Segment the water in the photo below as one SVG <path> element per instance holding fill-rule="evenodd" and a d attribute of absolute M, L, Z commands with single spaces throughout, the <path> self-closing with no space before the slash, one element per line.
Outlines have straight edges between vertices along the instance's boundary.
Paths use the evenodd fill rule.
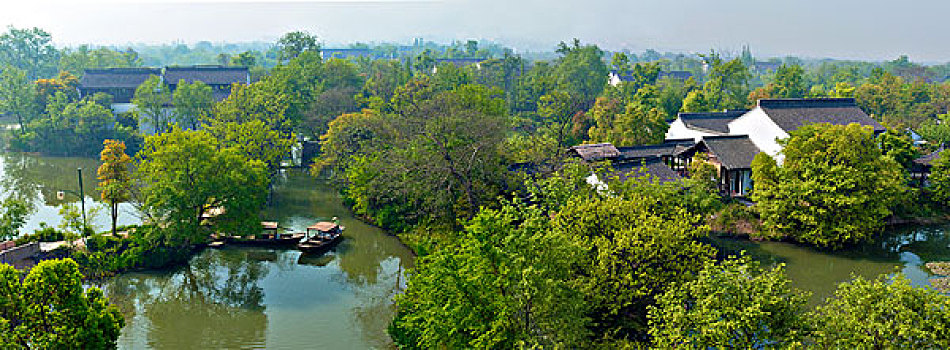
<path fill-rule="evenodd" d="M 901 272 L 909 278 L 913 285 L 924 287 L 930 286 L 929 279 L 934 277 L 923 265 L 928 262 L 950 260 L 950 225 L 940 226 L 910 226 L 890 229 L 876 242 L 834 252 L 830 252 L 795 244 L 779 242 L 756 242 L 726 238 L 714 238 L 712 243 L 726 254 L 736 254 L 744 250 L 750 257 L 768 264 L 785 263 L 786 273 L 791 280 L 794 287 L 813 292 L 808 304 L 814 306 L 833 294 L 838 284 L 851 280 L 853 276 L 861 276 L 865 278 L 875 278 L 880 275 Z"/>
<path fill-rule="evenodd" d="M 191 259 L 188 264 L 167 270 L 129 273 L 102 282 L 100 286 L 125 315 L 126 324 L 117 343 L 124 349 L 156 348 L 161 349 L 251 348 L 295 349 L 302 348 L 350 349 L 389 348 L 391 343 L 385 330 L 392 315 L 392 296 L 405 285 L 405 271 L 413 265 L 413 255 L 397 239 L 352 217 L 332 188 L 301 171 L 289 171 L 280 179 L 270 206 L 263 211 L 261 219 L 280 222 L 282 226 L 301 231 L 312 223 L 337 216 L 345 227 L 345 239 L 332 251 L 321 257 L 307 257 L 292 249 L 230 248 L 220 250 L 206 249 Z M 58 206 L 65 202 L 77 203 L 78 196 L 67 196 L 63 201 L 56 199 L 56 190 L 63 189 L 78 191 L 77 167 L 82 167 L 87 208 L 97 205 L 95 170 L 100 163 L 95 159 L 46 157 L 17 154 L 0 154 L 0 187 L 34 203 L 37 209 L 21 232 L 30 232 L 42 222 L 55 226 L 61 222 Z M 135 209 L 128 204 L 121 206 L 119 224 L 139 223 Z M 89 218 L 101 231 L 110 228 L 107 210 L 99 216 Z"/>
<path fill-rule="evenodd" d="M 262 218 L 299 230 L 318 220 L 338 216 L 346 227 L 346 239 L 333 251 L 319 258 L 302 257 L 296 250 L 237 248 L 202 251 L 186 265 L 163 271 L 128 273 L 104 282 L 101 286 L 126 316 L 126 323 L 119 340 L 120 347 L 127 349 L 152 348 L 188 349 L 195 348 L 304 348 L 355 349 L 392 347 L 384 330 L 392 315 L 391 298 L 405 281 L 405 271 L 413 265 L 412 254 L 393 237 L 352 217 L 333 189 L 301 172 L 292 170 L 279 184 L 270 207 L 264 211 Z M 870 278 L 899 271 L 907 275 L 916 286 L 927 286 L 931 277 L 922 264 L 932 261 L 950 260 L 950 226 L 927 227 L 908 227 L 889 230 L 879 242 L 837 252 L 829 252 L 782 242 L 757 242 L 719 238 L 712 240 L 721 250 L 735 253 L 743 249 L 754 258 L 770 263 L 784 263 L 794 286 L 814 293 L 810 301 L 813 306 L 832 294 L 838 283 L 848 281 L 853 274 Z M 35 202 L 39 210 L 30 217 L 27 229 L 32 230 L 41 222 L 59 224 L 57 189 L 78 188 L 76 168 L 83 167 L 88 206 L 96 203 L 94 169 L 99 165 L 95 159 L 42 157 L 0 153 L 0 187 Z M 137 223 L 134 208 L 124 204 L 119 223 Z M 108 228 L 108 215 L 89 219 L 104 230 Z"/>

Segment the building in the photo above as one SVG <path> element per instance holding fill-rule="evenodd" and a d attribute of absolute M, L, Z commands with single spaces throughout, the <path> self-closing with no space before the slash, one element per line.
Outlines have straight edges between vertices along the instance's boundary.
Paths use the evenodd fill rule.
<path fill-rule="evenodd" d="M 116 113 L 124 113 L 132 108 L 131 101 L 134 95 L 135 89 L 151 76 L 161 76 L 163 71 L 159 68 L 109 68 L 107 69 L 87 69 L 80 81 L 79 93 L 83 97 L 88 96 L 98 93 L 107 93 L 113 97 L 113 111 Z"/>
<path fill-rule="evenodd" d="M 762 151 L 755 145 L 747 135 L 728 135 L 726 136 L 704 136 L 691 147 L 679 151 L 676 155 L 683 164 L 687 164 L 697 153 L 705 153 L 708 157 L 708 162 L 717 168 L 720 181 L 720 189 L 723 194 L 732 197 L 742 197 L 748 195 L 752 188 L 751 167 L 752 162 L 756 155 Z"/>
<path fill-rule="evenodd" d="M 672 122 L 665 136 L 666 140 L 677 139 L 691 139 L 697 142 L 704 136 L 722 136 L 731 134 L 728 124 L 745 113 L 749 110 L 728 110 L 724 112 L 690 113 L 679 113 L 676 119 Z"/>
<path fill-rule="evenodd" d="M 199 81 L 209 85 L 212 89 L 212 93 L 215 101 L 220 101 L 228 97 L 234 84 L 250 85 L 250 75 L 247 67 L 228 67 L 213 65 L 196 65 L 198 66 L 165 67 L 163 78 L 170 90 L 174 92 L 180 82 L 190 83 Z"/>
<path fill-rule="evenodd" d="M 668 72 L 660 71 L 657 76 L 657 80 L 666 78 L 683 80 L 687 80 L 693 76 L 692 72 L 686 71 L 670 71 Z M 620 75 L 617 70 L 611 70 L 608 74 L 608 83 L 612 86 L 616 86 L 623 82 L 630 82 L 634 80 L 633 75 Z"/>
<path fill-rule="evenodd" d="M 157 76 L 165 82 L 171 91 L 175 90 L 181 81 L 189 83 L 200 81 L 211 86 L 213 95 L 216 101 L 222 100 L 229 96 L 233 84 L 250 84 L 250 75 L 247 67 L 228 67 L 213 65 L 200 65 L 198 66 L 169 67 L 163 68 L 126 68 L 86 69 L 80 81 L 80 96 L 84 97 L 101 92 L 113 95 L 112 111 L 117 114 L 127 112 L 133 108 L 132 99 L 137 88 L 151 76 Z"/>

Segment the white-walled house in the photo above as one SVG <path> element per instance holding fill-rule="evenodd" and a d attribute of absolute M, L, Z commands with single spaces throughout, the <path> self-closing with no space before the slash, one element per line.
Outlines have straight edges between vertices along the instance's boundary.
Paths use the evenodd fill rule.
<path fill-rule="evenodd" d="M 846 125 L 854 123 L 872 127 L 876 134 L 884 132 L 886 129 L 857 106 L 853 98 L 810 98 L 806 99 L 763 99 L 758 101 L 755 108 L 729 122 L 728 127 L 729 135 L 748 135 L 750 140 L 761 150 L 781 162 L 782 158 L 780 152 L 782 148 L 777 141 L 789 137 L 789 132 L 793 131 L 804 125 L 812 123 L 827 123 L 835 125 Z"/>
<path fill-rule="evenodd" d="M 746 113 L 748 110 L 728 110 L 724 112 L 690 113 L 679 113 L 676 119 L 672 122 L 665 136 L 666 140 L 692 139 L 697 142 L 704 136 L 725 136 L 731 134 L 728 126 L 730 122 Z"/>

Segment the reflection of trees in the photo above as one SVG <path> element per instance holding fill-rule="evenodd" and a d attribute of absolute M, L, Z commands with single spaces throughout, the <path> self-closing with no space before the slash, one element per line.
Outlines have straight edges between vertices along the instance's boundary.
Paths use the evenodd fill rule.
<path fill-rule="evenodd" d="M 76 168 L 83 168 L 83 184 L 87 196 L 98 199 L 96 173 L 99 163 L 96 159 L 88 158 L 42 157 L 13 153 L 2 154 L 4 175 L 0 180 L 0 184 L 4 189 L 31 201 L 42 199 L 44 204 L 54 206 L 64 203 L 56 198 L 56 191 L 63 189 L 78 191 L 77 176 Z M 66 201 L 71 202 L 79 201 L 75 196 L 67 196 Z"/>
<path fill-rule="evenodd" d="M 209 250 L 192 259 L 190 263 L 172 272 L 156 274 L 135 274 L 118 277 L 105 286 L 110 299 L 124 311 L 127 323 L 131 323 L 136 312 L 141 312 L 149 322 L 148 331 L 148 344 L 157 348 L 237 348 L 264 344 L 267 324 L 263 300 L 264 294 L 259 282 L 268 274 L 267 262 L 270 255 L 266 250 L 238 249 L 228 249 L 219 251 Z"/>

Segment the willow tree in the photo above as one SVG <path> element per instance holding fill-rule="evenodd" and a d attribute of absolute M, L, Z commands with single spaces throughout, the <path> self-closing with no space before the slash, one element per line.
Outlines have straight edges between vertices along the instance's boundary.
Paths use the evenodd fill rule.
<path fill-rule="evenodd" d="M 116 236 L 116 226 L 118 214 L 118 204 L 129 199 L 129 192 L 132 182 L 130 169 L 131 159 L 125 152 L 126 148 L 124 142 L 120 141 L 106 139 L 103 143 L 103 149 L 100 154 L 100 158 L 102 164 L 97 171 L 97 177 L 99 181 L 99 188 L 102 200 L 106 201 L 110 203 L 112 224 L 112 234 Z"/>

